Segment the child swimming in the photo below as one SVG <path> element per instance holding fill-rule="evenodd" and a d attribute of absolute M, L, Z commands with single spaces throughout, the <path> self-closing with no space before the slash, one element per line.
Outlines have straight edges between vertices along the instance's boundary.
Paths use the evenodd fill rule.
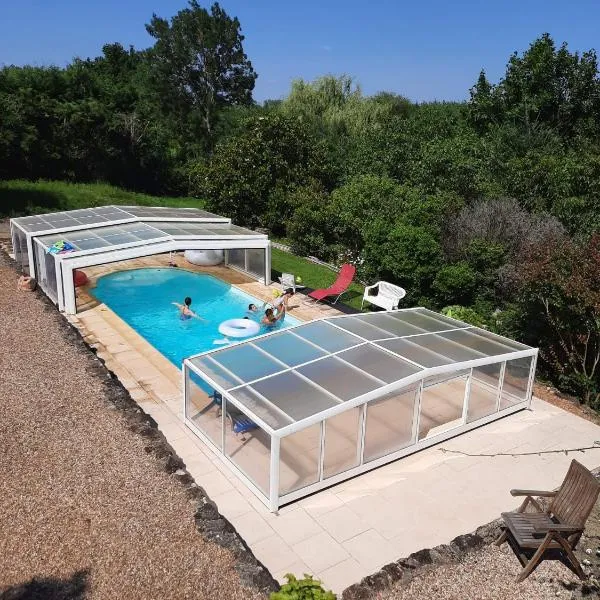
<path fill-rule="evenodd" d="M 205 320 L 190 309 L 193 300 L 189 297 L 186 297 L 183 304 L 180 304 L 174 301 L 172 304 L 178 307 L 180 311 L 180 320 L 187 320 L 192 318 L 197 318 L 201 320 Z"/>

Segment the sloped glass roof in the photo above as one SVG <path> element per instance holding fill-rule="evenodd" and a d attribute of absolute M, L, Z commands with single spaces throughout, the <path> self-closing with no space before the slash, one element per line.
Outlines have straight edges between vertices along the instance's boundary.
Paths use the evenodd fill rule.
<path fill-rule="evenodd" d="M 59 241 L 68 242 L 74 249 L 68 252 L 68 256 L 73 257 L 84 251 L 105 250 L 148 242 L 163 241 L 185 236 L 197 239 L 210 238 L 218 238 L 223 239 L 239 237 L 265 238 L 267 236 L 228 223 L 160 222 L 136 222 L 95 227 L 40 236 L 36 238 L 48 249 Z"/>
<path fill-rule="evenodd" d="M 40 235 L 57 231 L 65 231 L 87 227 L 107 225 L 114 223 L 123 223 L 143 220 L 184 221 L 199 221 L 220 224 L 227 224 L 229 219 L 200 209 L 192 208 L 151 207 L 145 206 L 110 206 L 106 206 L 67 211 L 49 213 L 11 219 L 11 221 L 28 233 Z"/>
<path fill-rule="evenodd" d="M 506 355 L 532 348 L 422 308 L 328 318 L 307 323 L 232 346 L 191 357 L 188 361 L 206 377 L 274 430 L 314 417 L 324 411 L 418 374 L 426 375 L 428 369 L 453 365 L 456 371 L 464 370 L 466 361 Z"/>

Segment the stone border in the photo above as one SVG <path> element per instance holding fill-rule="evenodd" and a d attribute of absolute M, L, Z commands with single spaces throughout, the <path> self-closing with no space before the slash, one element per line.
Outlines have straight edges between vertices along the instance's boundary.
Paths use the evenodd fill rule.
<path fill-rule="evenodd" d="M 421 570 L 430 566 L 439 566 L 457 563 L 464 555 L 492 544 L 500 534 L 503 520 L 499 518 L 478 528 L 472 533 L 458 536 L 448 544 L 439 545 L 431 549 L 423 549 L 411 554 L 407 557 L 386 565 L 379 571 L 362 579 L 359 583 L 351 585 L 342 592 L 341 600 L 367 600 L 374 597 L 377 593 L 390 588 L 399 581 L 401 585 L 407 585 Z M 600 479 L 600 467 L 591 471 L 596 478 Z M 543 504 L 549 501 L 545 498 L 537 498 Z"/>
<path fill-rule="evenodd" d="M 196 527 L 205 539 L 216 543 L 232 552 L 236 562 L 235 568 L 240 577 L 242 584 L 265 594 L 279 590 L 280 586 L 265 566 L 258 560 L 230 522 L 219 513 L 217 505 L 211 500 L 205 490 L 197 484 L 185 467 L 185 463 L 176 453 L 159 429 L 156 421 L 137 404 L 115 374 L 105 366 L 104 361 L 96 355 L 96 350 L 84 340 L 79 330 L 66 319 L 39 287 L 33 293 L 44 305 L 44 310 L 53 314 L 58 327 L 64 335 L 66 342 L 85 352 L 91 364 L 85 370 L 102 381 L 105 391 L 108 408 L 121 411 L 131 432 L 144 438 L 145 442 L 144 450 L 158 461 L 162 469 L 172 476 L 184 487 L 187 497 L 196 503 L 194 517 Z M 1 252 L 2 259 L 18 274 L 16 262 L 5 252 Z"/>
<path fill-rule="evenodd" d="M 411 554 L 407 557 L 386 565 L 379 571 L 362 579 L 359 583 L 351 585 L 342 592 L 341 600 L 366 600 L 375 597 L 378 593 L 391 587 L 399 582 L 403 585 L 407 584 L 423 569 L 430 566 L 438 566 L 456 563 L 465 555 L 492 543 L 500 535 L 502 520 L 498 519 L 490 523 L 479 527 L 474 533 L 458 536 L 448 544 L 443 544 L 431 549 L 424 549 Z"/>

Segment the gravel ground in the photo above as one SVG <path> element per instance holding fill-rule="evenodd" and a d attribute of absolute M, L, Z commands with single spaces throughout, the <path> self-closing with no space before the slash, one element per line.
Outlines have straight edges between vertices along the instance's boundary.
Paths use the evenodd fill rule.
<path fill-rule="evenodd" d="M 460 562 L 447 565 L 422 567 L 409 583 L 400 583 L 374 597 L 380 600 L 414 600 L 418 599 L 453 600 L 475 599 L 480 600 L 542 600 L 553 598 L 580 600 L 586 598 L 595 599 L 600 597 L 600 498 L 587 521 L 585 532 L 576 551 L 577 558 L 585 565 L 584 570 L 591 576 L 587 583 L 583 583 L 563 565 L 556 561 L 543 561 L 524 583 L 516 584 L 515 579 L 521 569 L 521 565 L 506 543 L 501 548 L 487 545 L 464 555 Z"/>
<path fill-rule="evenodd" d="M 553 561 L 547 561 L 541 564 L 525 582 L 517 585 L 514 580 L 520 569 L 520 565 L 511 550 L 506 547 L 499 549 L 494 546 L 487 546 L 482 549 L 468 554 L 460 563 L 432 568 L 424 568 L 410 583 L 382 593 L 377 596 L 378 600 L 409 600 L 432 598 L 439 600 L 461 600 L 465 599 L 490 600 L 545 600 L 551 598 L 572 598 L 578 591 L 573 590 L 581 587 L 574 576 L 562 565 Z M 592 593 L 591 598 L 596 596 Z"/>
<path fill-rule="evenodd" d="M 16 291 L 17 276 L 7 258 L 0 252 L 0 598 L 174 598 L 249 599 L 265 597 L 241 583 L 231 551 L 204 539 L 194 526 L 194 506 L 181 483 L 164 471 L 156 458 L 145 451 L 146 440 L 130 430 L 124 415 L 107 400 L 105 383 L 96 371 L 93 357 L 68 339 L 59 316 L 39 294 Z"/>

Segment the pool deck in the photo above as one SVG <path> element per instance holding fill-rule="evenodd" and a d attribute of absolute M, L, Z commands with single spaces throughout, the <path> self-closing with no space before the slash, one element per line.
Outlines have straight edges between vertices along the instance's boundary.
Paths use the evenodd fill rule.
<path fill-rule="evenodd" d="M 216 503 L 220 512 L 232 523 L 260 561 L 281 581 L 286 573 L 312 573 L 337 593 L 385 565 L 420 549 L 446 543 L 458 535 L 468 533 L 516 505 L 509 488 L 552 489 L 560 483 L 573 457 L 592 469 L 600 465 L 600 448 L 585 453 L 526 455 L 522 453 L 592 446 L 600 437 L 600 427 L 536 398 L 530 410 L 522 411 L 302 499 L 272 514 L 202 441 L 182 424 L 183 408 L 180 371 L 106 306 L 92 301 L 85 291 L 79 292 L 82 312 L 69 318 L 115 374 L 144 411 L 150 414 L 197 482 Z M 230 269 L 216 267 L 197 270 L 214 274 L 254 296 L 266 300 L 272 298 L 272 290 Z M 168 256 L 132 260 L 87 270 L 93 284 L 95 277 L 117 270 L 167 265 Z M 296 301 L 300 306 L 291 310 L 294 316 L 306 320 L 337 314 L 336 309 L 308 307 Z M 469 456 L 440 452 L 440 448 L 474 454 L 514 453 L 518 456 Z M 519 566 L 515 559 L 515 577 Z"/>

